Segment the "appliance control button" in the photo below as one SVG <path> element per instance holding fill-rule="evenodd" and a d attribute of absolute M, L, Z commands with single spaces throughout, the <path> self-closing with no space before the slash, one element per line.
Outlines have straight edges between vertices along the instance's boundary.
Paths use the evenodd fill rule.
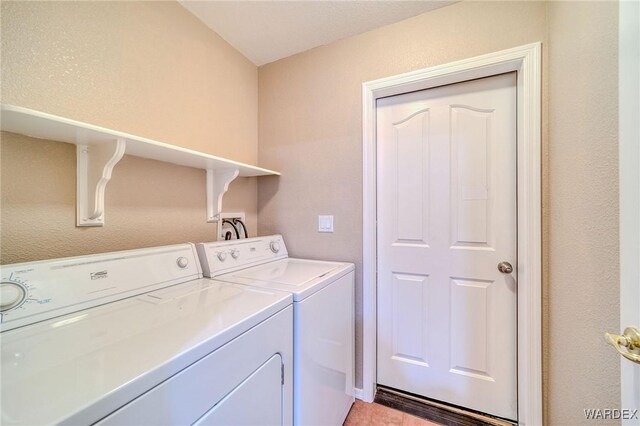
<path fill-rule="evenodd" d="M 280 250 L 280 245 L 278 241 L 272 241 L 269 246 L 271 251 L 274 253 L 278 253 Z"/>
<path fill-rule="evenodd" d="M 9 310 L 20 305 L 26 298 L 27 294 L 25 289 L 21 286 L 15 283 L 11 282 L 2 282 L 0 285 L 0 312 L 4 312 Z"/>
<path fill-rule="evenodd" d="M 230 252 L 233 259 L 238 259 L 240 252 L 240 251 L 236 249 L 232 249 L 231 252 Z"/>
<path fill-rule="evenodd" d="M 187 267 L 189 262 L 187 258 L 185 257 L 179 257 L 176 262 L 178 266 L 182 269 L 186 268 Z"/>
<path fill-rule="evenodd" d="M 224 262 L 227 256 L 227 253 L 225 252 L 220 252 L 217 254 L 217 258 L 221 261 Z"/>

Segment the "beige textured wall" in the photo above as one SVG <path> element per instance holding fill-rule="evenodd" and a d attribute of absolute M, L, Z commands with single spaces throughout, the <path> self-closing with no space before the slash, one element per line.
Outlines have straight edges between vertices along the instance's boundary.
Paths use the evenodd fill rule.
<path fill-rule="evenodd" d="M 548 127 L 549 131 L 549 204 L 548 211 L 549 237 L 545 245 L 548 255 L 548 306 L 549 324 L 546 343 L 549 354 L 548 373 L 548 416 L 557 425 L 578 423 L 585 407 L 620 407 L 619 355 L 604 343 L 602 336 L 605 330 L 620 330 L 619 318 L 618 145 L 618 55 L 618 8 L 615 2 L 595 3 L 550 2 L 549 7 L 549 47 L 548 51 L 549 85 Z M 579 336 L 580 344 L 576 347 L 571 335 Z M 578 349 L 580 356 L 570 356 Z"/>
<path fill-rule="evenodd" d="M 26 107 L 250 163 L 257 161 L 257 68 L 176 2 L 21 2 L 3 1 L 1 6 L 2 102 Z M 75 153 L 72 145 L 45 143 L 2 133 L 2 185 L 1 262 L 6 263 L 214 238 L 215 225 L 206 223 L 204 171 L 127 157 L 116 166 L 106 197 L 106 225 L 102 228 L 75 228 Z M 238 178 L 225 196 L 224 211 L 246 211 L 250 233 L 256 233 L 257 178 Z"/>
<path fill-rule="evenodd" d="M 355 262 L 357 266 L 357 357 L 360 365 L 362 240 L 362 193 L 361 84 L 367 81 L 525 44 L 545 40 L 545 3 L 464 2 L 443 8 L 260 67 L 259 72 L 259 159 L 263 165 L 274 167 L 283 173 L 279 180 L 266 179 L 260 182 L 258 199 L 259 233 L 283 232 L 292 255 L 304 257 L 341 259 Z M 317 214 L 334 214 L 334 234 L 317 233 Z"/>
<path fill-rule="evenodd" d="M 618 328 L 617 317 L 618 303 L 616 90 L 617 80 L 616 52 L 617 8 L 616 3 L 462 2 L 263 66 L 259 70 L 259 158 L 262 165 L 282 171 L 282 178 L 260 180 L 258 198 L 259 234 L 283 232 L 292 256 L 340 259 L 357 263 L 357 361 L 361 365 L 362 230 L 361 82 L 539 41 L 543 42 L 543 156 L 544 344 L 545 410 L 549 425 L 584 424 L 583 408 L 619 406 L 619 361 L 601 338 L 603 330 Z M 317 214 L 335 215 L 335 234 L 317 234 Z M 581 65 L 578 76 L 571 69 L 577 64 Z M 356 384 L 361 385 L 360 366 Z"/>

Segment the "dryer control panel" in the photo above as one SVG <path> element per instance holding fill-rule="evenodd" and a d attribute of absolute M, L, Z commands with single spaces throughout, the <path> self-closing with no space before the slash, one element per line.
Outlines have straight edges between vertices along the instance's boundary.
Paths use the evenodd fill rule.
<path fill-rule="evenodd" d="M 208 243 L 200 243 L 196 246 L 205 277 L 213 277 L 244 268 L 261 264 L 288 257 L 287 250 L 283 239 L 281 235 L 273 235 L 271 236 L 259 237 L 237 240 L 212 242 Z"/>

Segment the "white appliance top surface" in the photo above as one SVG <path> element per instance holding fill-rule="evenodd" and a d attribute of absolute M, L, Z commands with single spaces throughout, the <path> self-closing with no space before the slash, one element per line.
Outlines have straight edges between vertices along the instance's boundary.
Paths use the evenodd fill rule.
<path fill-rule="evenodd" d="M 1 389 L 2 399 L 1 424 L 86 423 L 98 420 L 146 390 L 191 364 L 290 304 L 291 294 L 230 284 L 208 279 L 197 279 L 192 281 L 7 331 L 1 333 Z"/>
<path fill-rule="evenodd" d="M 327 285 L 337 277 L 354 269 L 353 264 L 290 258 L 286 258 L 215 277 L 218 280 L 290 292 L 294 297 L 294 301 L 299 301 L 314 293 Z"/>
<path fill-rule="evenodd" d="M 287 286 L 291 286 L 291 290 L 304 285 L 310 281 L 323 275 L 337 268 L 340 264 L 324 262 L 318 262 L 306 260 L 288 258 L 282 260 L 239 271 L 230 275 L 235 277 L 266 281 Z"/>

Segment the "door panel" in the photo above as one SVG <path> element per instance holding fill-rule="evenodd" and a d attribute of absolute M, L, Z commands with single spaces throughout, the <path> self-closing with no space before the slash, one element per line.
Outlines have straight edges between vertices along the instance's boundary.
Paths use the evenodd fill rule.
<path fill-rule="evenodd" d="M 382 99 L 377 104 L 378 218 L 378 383 L 391 387 L 510 419 L 517 419 L 516 324 L 516 127 L 516 101 L 515 74 L 511 73 Z M 504 260 L 515 266 L 512 274 L 502 274 L 496 267 Z"/>
<path fill-rule="evenodd" d="M 282 412 L 282 393 L 281 376 L 282 360 L 279 355 L 275 355 L 264 364 L 223 399 L 195 422 L 193 426 L 226 425 L 283 425 Z"/>
<path fill-rule="evenodd" d="M 393 293 L 393 315 L 393 354 L 394 358 L 408 362 L 421 363 L 428 366 L 427 344 L 428 340 L 428 325 L 425 319 L 426 310 L 425 308 L 428 303 L 428 276 L 401 274 L 394 274 Z M 404 333 L 403 330 L 412 330 Z"/>
<path fill-rule="evenodd" d="M 397 211 L 396 234 L 395 243 L 399 244 L 422 245 L 428 244 L 428 233 L 429 213 L 426 209 L 428 196 L 429 176 L 426 170 L 428 162 L 429 110 L 423 110 L 415 113 L 398 123 L 394 123 L 394 142 L 399 164 L 405 165 L 405 167 L 395 169 L 397 173 L 395 182 Z"/>
<path fill-rule="evenodd" d="M 463 279 L 451 279 L 451 294 L 450 307 L 451 311 L 450 346 L 451 359 L 450 372 L 493 381 L 490 371 L 489 360 L 491 349 L 488 344 L 490 331 L 497 324 L 490 324 L 489 313 L 491 309 L 491 286 L 492 282 L 488 281 Z M 470 336 L 463 341 L 454 337 L 466 335 Z M 466 350 L 468 346 L 473 348 L 473 352 Z M 474 330 L 471 334 L 466 330 Z"/>
<path fill-rule="evenodd" d="M 460 247 L 483 247 L 490 248 L 492 240 L 492 219 L 488 194 L 488 185 L 491 177 L 489 159 L 488 155 L 490 150 L 491 136 L 490 132 L 493 110 L 474 110 L 469 106 L 451 106 L 451 223 L 452 245 Z"/>

